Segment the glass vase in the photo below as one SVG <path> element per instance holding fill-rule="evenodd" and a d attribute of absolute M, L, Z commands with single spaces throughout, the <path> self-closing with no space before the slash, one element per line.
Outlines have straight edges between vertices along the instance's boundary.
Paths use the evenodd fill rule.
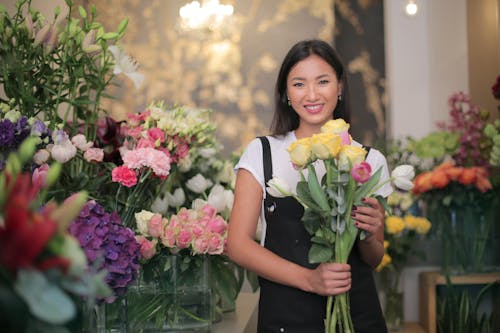
<path fill-rule="evenodd" d="M 455 275 L 486 272 L 490 267 L 488 252 L 488 248 L 492 245 L 493 217 L 493 210 L 483 211 L 472 205 L 464 205 L 459 207 L 441 207 L 442 211 L 434 215 L 439 216 L 438 225 L 438 232 L 441 245 L 442 258 L 441 263 L 441 273 Z"/>
<path fill-rule="evenodd" d="M 209 265 L 208 256 L 191 256 L 169 255 L 161 262 L 159 267 L 154 267 L 148 272 L 142 269 L 136 284 L 129 289 L 126 299 L 127 319 L 127 332 L 185 332 L 200 333 L 211 332 L 211 318 L 212 310 L 211 293 L 209 279 Z"/>
<path fill-rule="evenodd" d="M 404 327 L 404 291 L 401 278 L 401 271 L 392 271 L 384 270 L 381 274 L 381 279 L 383 295 L 383 301 L 384 317 L 388 331 L 395 332 L 402 330 Z"/>

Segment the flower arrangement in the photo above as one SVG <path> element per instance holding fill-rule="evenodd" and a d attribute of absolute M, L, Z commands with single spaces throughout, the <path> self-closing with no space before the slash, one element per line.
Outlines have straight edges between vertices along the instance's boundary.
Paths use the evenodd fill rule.
<path fill-rule="evenodd" d="M 79 316 L 79 304 L 85 299 L 91 304 L 96 298 L 108 296 L 110 291 L 104 281 L 104 271 L 92 271 L 88 269 L 84 254 L 77 241 L 68 231 L 68 225 L 81 209 L 86 199 L 86 193 L 80 192 L 68 198 L 60 205 L 54 202 L 45 203 L 44 196 L 47 192 L 47 187 L 53 185 L 58 176 L 58 167 L 38 169 L 32 174 L 21 171 L 21 167 L 32 157 L 35 147 L 35 139 L 31 138 L 24 141 L 19 148 L 19 154 L 12 153 L 7 160 L 5 169 L 0 175 L 0 262 L 0 309 L 2 313 L 1 326 L 8 331 L 52 331 L 70 327 Z"/>
<path fill-rule="evenodd" d="M 358 235 L 358 230 L 354 224 L 351 215 L 352 207 L 356 205 L 363 205 L 362 198 L 374 196 L 385 205 L 384 199 L 374 194 L 385 182 L 379 182 L 382 169 L 377 170 L 372 174 L 371 166 L 365 161 L 366 149 L 351 144 L 351 139 L 348 132 L 349 126 L 343 119 L 329 120 L 321 129 L 321 133 L 295 141 L 288 148 L 292 163 L 298 168 L 301 178 L 296 187 L 297 194 L 293 194 L 282 180 L 274 178 L 268 183 L 268 190 L 270 194 L 280 196 L 294 196 L 305 208 L 303 220 L 306 229 L 311 235 L 312 245 L 309 252 L 309 262 L 314 263 L 329 262 L 346 263 L 352 248 L 357 237 L 365 238 L 365 233 Z M 344 332 L 354 332 L 349 307 L 349 297 L 346 293 L 335 296 L 328 296 L 325 324 L 325 332 L 335 332 L 338 327 Z M 393 180 L 396 186 L 409 190 L 412 186 L 413 168 L 409 166 L 400 166 L 394 170 L 389 181 Z M 325 167 L 326 173 L 320 182 L 313 161 L 321 160 Z M 303 174 L 307 168 L 307 177 Z"/>
<path fill-rule="evenodd" d="M 89 265 L 98 270 L 106 269 L 107 273 L 105 281 L 114 294 L 104 300 L 109 303 L 114 301 L 117 297 L 122 296 L 126 293 L 128 286 L 136 280 L 139 268 L 139 243 L 136 241 L 134 232 L 129 228 L 124 227 L 121 223 L 120 217 L 115 212 L 109 213 L 105 211 L 103 207 L 94 200 L 90 200 L 84 206 L 76 218 L 69 226 L 69 231 L 79 242 L 85 253 Z"/>

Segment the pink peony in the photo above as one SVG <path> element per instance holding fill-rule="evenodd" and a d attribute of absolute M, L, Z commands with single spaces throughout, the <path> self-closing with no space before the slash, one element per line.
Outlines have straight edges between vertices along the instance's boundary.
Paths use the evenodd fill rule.
<path fill-rule="evenodd" d="M 371 167 L 369 163 L 366 162 L 362 162 L 352 167 L 351 171 L 351 175 L 356 182 L 360 183 L 364 183 L 368 181 L 370 179 L 371 175 Z"/>
<path fill-rule="evenodd" d="M 114 182 L 118 182 L 122 185 L 127 187 L 131 187 L 137 184 L 137 175 L 135 171 L 128 168 L 128 167 L 124 166 L 120 166 L 115 168 L 112 170 L 112 181 Z"/>

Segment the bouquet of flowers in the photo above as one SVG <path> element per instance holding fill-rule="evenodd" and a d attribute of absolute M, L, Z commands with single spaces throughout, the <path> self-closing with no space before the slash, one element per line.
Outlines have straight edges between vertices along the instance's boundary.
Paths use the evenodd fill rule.
<path fill-rule="evenodd" d="M 303 220 L 305 228 L 311 235 L 312 246 L 309 252 L 309 261 L 313 263 L 330 262 L 347 263 L 348 257 L 358 235 L 358 230 L 352 221 L 351 213 L 353 205 L 363 205 L 362 199 L 371 196 L 375 196 L 376 190 L 386 182 L 379 182 L 381 174 L 381 168 L 372 174 L 370 165 L 364 161 L 366 154 L 366 150 L 351 144 L 351 140 L 348 131 L 349 125 L 341 119 L 329 120 L 322 128 L 321 133 L 293 142 L 288 149 L 292 161 L 299 170 L 302 180 L 298 182 L 294 195 L 281 180 L 274 178 L 270 181 L 268 190 L 273 195 L 283 196 L 292 195 L 304 206 L 305 210 Z M 335 332 L 338 326 L 342 332 L 350 332 L 354 330 L 349 308 L 349 297 L 347 293 L 328 297 L 325 324 L 325 332 L 330 333 Z M 393 171 L 392 176 L 388 181 L 393 180 L 396 186 L 406 190 L 412 187 L 413 168 L 409 166 L 399 166 Z M 320 180 L 312 163 L 320 159 L 324 164 L 327 173 Z M 379 201 L 386 205 L 382 198 L 378 197 Z M 367 235 L 360 234 L 361 239 Z"/>
<path fill-rule="evenodd" d="M 176 107 L 170 110 L 161 103 L 152 104 L 146 111 L 136 114 L 130 114 L 126 123 L 121 126 L 125 138 L 123 145 L 119 148 L 123 164 L 115 166 L 111 171 L 112 181 L 119 185 L 115 192 L 114 199 L 108 202 L 114 202 L 113 210 L 118 211 L 125 225 L 131 227 L 134 223 L 134 214 L 145 208 L 149 209 L 156 198 L 163 192 L 172 192 L 172 186 L 175 182 L 176 170 L 184 165 L 190 165 L 189 155 L 191 149 L 205 144 L 211 138 L 208 134 L 216 128 L 208 120 L 209 110 L 194 110 L 182 107 Z"/>
<path fill-rule="evenodd" d="M 44 197 L 47 192 L 47 187 L 53 185 L 58 176 L 58 168 L 36 169 L 33 174 L 21 172 L 21 167 L 32 157 L 35 147 L 35 139 L 31 138 L 24 141 L 19 150 L 19 154 L 10 154 L 4 171 L 0 175 L 0 251 L 0 312 L 2 313 L 1 326 L 8 331 L 52 331 L 73 325 L 79 316 L 79 305 L 85 299 L 92 304 L 97 298 L 109 296 L 110 291 L 104 281 L 105 271 L 89 270 L 84 254 L 77 241 L 68 231 L 68 225 L 79 212 L 86 200 L 86 192 L 80 192 L 68 198 L 60 205 L 54 202 L 45 203 Z"/>

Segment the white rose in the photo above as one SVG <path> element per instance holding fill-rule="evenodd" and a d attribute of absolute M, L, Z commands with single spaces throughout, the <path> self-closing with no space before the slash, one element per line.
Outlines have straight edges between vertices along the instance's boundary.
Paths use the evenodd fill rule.
<path fill-rule="evenodd" d="M 148 221 L 153 217 L 154 213 L 149 211 L 144 210 L 140 210 L 142 211 L 138 213 L 135 213 L 135 217 L 138 230 L 141 234 L 146 235 L 148 234 Z"/>

